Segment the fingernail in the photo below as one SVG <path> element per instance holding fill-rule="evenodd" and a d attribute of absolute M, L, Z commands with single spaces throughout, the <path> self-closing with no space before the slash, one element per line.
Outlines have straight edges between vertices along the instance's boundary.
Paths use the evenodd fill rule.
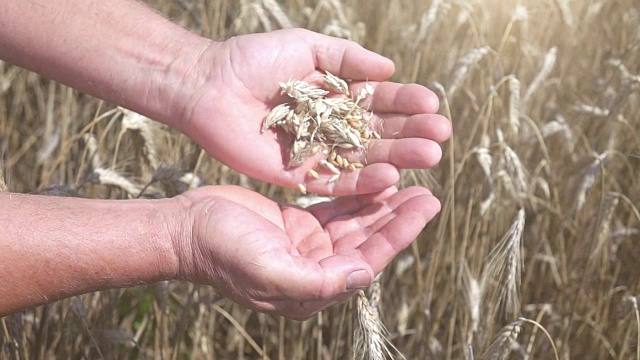
<path fill-rule="evenodd" d="M 347 278 L 346 290 L 354 290 L 361 289 L 365 288 L 369 286 L 371 281 L 371 278 L 368 272 L 364 270 L 353 271 Z"/>

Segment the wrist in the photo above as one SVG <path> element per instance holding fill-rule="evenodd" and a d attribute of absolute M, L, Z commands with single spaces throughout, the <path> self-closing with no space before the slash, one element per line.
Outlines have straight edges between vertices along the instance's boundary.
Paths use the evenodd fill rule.
<path fill-rule="evenodd" d="M 170 239 L 171 258 L 170 262 L 171 266 L 165 268 L 166 273 L 164 274 L 168 279 L 183 280 L 189 280 L 193 267 L 193 220 L 192 211 L 193 203 L 189 198 L 181 194 L 173 198 L 167 200 L 171 203 L 169 212 L 165 215 L 166 219 L 164 228 L 167 232 L 167 239 Z"/>
<path fill-rule="evenodd" d="M 143 96 L 139 97 L 142 102 L 141 113 L 180 131 L 189 134 L 190 126 L 188 122 L 190 110 L 199 98 L 199 92 L 203 91 L 205 82 L 209 76 L 211 63 L 213 60 L 211 55 L 215 53 L 218 43 L 186 31 L 171 32 L 173 39 L 161 52 L 155 60 L 146 59 L 155 62 L 158 66 L 151 67 L 149 73 L 141 74 L 142 78 L 137 82 L 149 84 Z"/>

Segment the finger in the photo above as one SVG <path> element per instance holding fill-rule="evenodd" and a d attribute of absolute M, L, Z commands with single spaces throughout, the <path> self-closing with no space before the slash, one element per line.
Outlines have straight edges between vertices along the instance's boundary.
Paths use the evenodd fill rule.
<path fill-rule="evenodd" d="M 339 196 L 374 193 L 382 191 L 396 184 L 400 179 L 400 174 L 398 170 L 394 165 L 380 163 L 375 164 L 353 171 L 342 171 L 337 175 L 337 179 L 334 179 L 335 174 L 328 171 L 321 172 L 318 179 L 306 178 L 305 181 L 307 191 L 327 195 Z"/>
<path fill-rule="evenodd" d="M 393 75 L 395 68 L 393 61 L 376 53 L 366 49 L 354 42 L 307 31 L 300 33 L 311 44 L 315 57 L 315 61 L 316 67 L 330 72 L 340 77 L 357 80 L 385 81 Z"/>
<path fill-rule="evenodd" d="M 374 89 L 373 95 L 367 97 L 359 103 L 361 107 L 379 113 L 421 114 L 430 114 L 437 113 L 439 108 L 439 101 L 437 95 L 426 87 L 416 84 L 401 84 L 389 82 L 368 82 Z M 366 82 L 359 82 L 350 86 L 352 93 L 357 94 L 359 90 L 367 84 Z"/>
<path fill-rule="evenodd" d="M 353 213 L 360 210 L 365 207 L 374 203 L 380 202 L 388 198 L 399 191 L 394 187 L 390 187 L 382 191 L 371 194 L 360 195 L 341 197 L 329 202 L 316 204 L 307 208 L 316 218 L 323 227 L 326 223 L 335 218 Z"/>
<path fill-rule="evenodd" d="M 409 116 L 398 114 L 383 114 L 374 118 L 370 124 L 374 130 L 378 131 L 383 138 L 388 139 L 415 138 L 422 138 L 432 140 L 439 143 L 443 142 L 449 139 L 451 135 L 451 122 L 444 116 L 437 114 L 421 114 Z"/>
<path fill-rule="evenodd" d="M 373 267 L 373 270 L 377 273 L 383 270 L 386 265 L 399 253 L 407 247 L 410 243 L 415 240 L 426 225 L 440 210 L 440 203 L 435 197 L 426 195 L 413 198 L 398 208 L 395 212 L 396 216 L 392 219 L 384 224 L 378 231 L 357 247 L 356 252 L 360 254 L 361 258 Z M 350 249 L 350 245 L 343 243 L 339 245 L 346 249 Z M 351 250 L 347 250 L 344 254 L 351 254 Z"/>
<path fill-rule="evenodd" d="M 379 140 L 374 141 L 366 152 L 364 161 L 367 164 L 388 163 L 402 169 L 423 169 L 435 166 L 440 160 L 442 156 L 442 151 L 439 145 L 435 141 L 418 138 L 405 138 L 407 139 Z"/>
<path fill-rule="evenodd" d="M 335 217 L 325 226 L 325 230 L 329 232 L 334 243 L 334 247 L 340 245 L 342 238 L 349 237 L 356 237 L 363 241 L 378 230 L 382 226 L 392 218 L 396 216 L 394 213 L 402 206 L 407 209 L 404 204 L 410 203 L 413 198 L 425 196 L 432 196 L 430 191 L 423 187 L 414 186 L 404 189 L 381 201 L 374 203 L 362 208 L 356 212 Z M 358 245 L 350 243 L 353 249 Z M 420 210 L 419 206 L 416 210 Z M 378 226 L 374 226 L 377 222 Z"/>

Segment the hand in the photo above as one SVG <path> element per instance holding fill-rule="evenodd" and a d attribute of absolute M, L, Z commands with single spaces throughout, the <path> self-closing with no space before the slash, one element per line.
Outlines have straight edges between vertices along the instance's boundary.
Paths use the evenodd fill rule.
<path fill-rule="evenodd" d="M 451 129 L 448 119 L 434 113 L 438 110 L 438 99 L 430 90 L 416 84 L 404 85 L 385 82 L 394 72 L 393 62 L 354 43 L 298 29 L 292 29 L 263 34 L 239 36 L 209 47 L 200 57 L 196 72 L 202 73 L 203 83 L 195 88 L 193 96 L 185 109 L 187 121 L 182 130 L 205 148 L 210 154 L 238 171 L 261 180 L 287 187 L 305 184 L 309 191 L 335 195 L 347 195 L 377 192 L 387 188 L 399 180 L 399 168 L 427 168 L 436 164 L 442 155 L 438 143 L 448 139 Z M 375 94 L 361 105 L 375 112 L 373 123 L 384 139 L 372 142 L 363 162 L 369 165 L 356 172 L 344 172 L 334 184 L 327 180 L 334 174 L 326 173 L 316 180 L 307 177 L 307 171 L 316 165 L 310 161 L 298 167 L 287 168 L 292 138 L 271 130 L 261 134 L 262 121 L 274 106 L 289 100 L 280 94 L 279 82 L 291 79 L 301 79 L 316 83 L 321 79 L 319 70 L 326 70 L 338 76 L 355 80 L 351 85 L 352 91 L 361 88 L 367 80 L 375 89 Z"/>
<path fill-rule="evenodd" d="M 181 277 L 187 280 L 211 285 L 235 301 L 255 310 L 283 315 L 295 319 L 305 319 L 326 307 L 349 298 L 357 289 L 367 287 L 375 276 L 401 251 L 407 247 L 440 209 L 440 203 L 425 188 L 415 187 L 402 190 L 391 188 L 379 193 L 340 198 L 331 202 L 318 204 L 305 209 L 293 206 L 280 204 L 247 189 L 231 186 L 204 187 L 177 197 L 188 204 L 190 219 L 187 223 L 187 231 L 178 244 Z"/>

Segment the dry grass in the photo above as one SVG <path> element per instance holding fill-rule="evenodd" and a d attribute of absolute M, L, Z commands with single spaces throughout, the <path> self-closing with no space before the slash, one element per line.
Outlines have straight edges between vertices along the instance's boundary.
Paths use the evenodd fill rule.
<path fill-rule="evenodd" d="M 394 59 L 398 70 L 395 81 L 423 83 L 441 95 L 442 112 L 453 119 L 455 137 L 445 146 L 442 164 L 431 172 L 405 171 L 403 185 L 438 183 L 437 193 L 443 202 L 443 211 L 412 247 L 398 258 L 382 276 L 379 314 L 390 340 L 407 359 L 553 358 L 553 344 L 525 319 L 533 319 L 549 334 L 562 359 L 639 359 L 637 298 L 639 294 L 640 188 L 637 178 L 640 171 L 640 14 L 634 1 L 499 0 L 389 0 L 174 1 L 155 0 L 150 3 L 185 26 L 217 39 L 243 33 L 298 26 L 352 39 Z M 328 310 L 311 320 L 300 323 L 249 312 L 206 287 L 174 282 L 85 295 L 7 317 L 0 321 L 0 358 L 19 358 L 350 359 L 358 326 L 353 301 Z M 185 137 L 147 122 L 124 121 L 119 110 L 15 67 L 0 64 L 0 159 L 6 184 L 11 191 L 73 194 L 101 198 L 160 197 L 173 195 L 200 183 L 233 183 L 249 187 L 279 200 L 295 202 L 298 190 L 285 190 L 241 176 L 208 157 Z M 518 218 L 519 209 L 524 209 L 521 238 L 497 245 Z M 486 267 L 497 261 L 496 276 L 483 279 Z M 507 311 L 488 317 L 500 305 Z"/>

